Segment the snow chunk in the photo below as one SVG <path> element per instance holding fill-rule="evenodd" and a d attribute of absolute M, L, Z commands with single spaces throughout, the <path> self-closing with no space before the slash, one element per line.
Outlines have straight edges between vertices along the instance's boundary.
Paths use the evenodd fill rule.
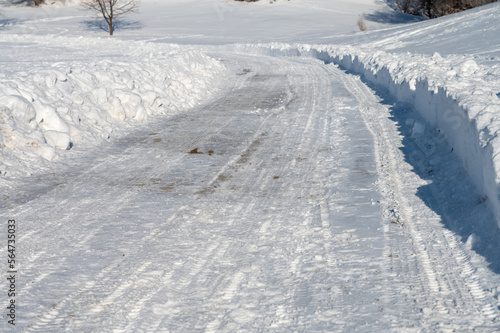
<path fill-rule="evenodd" d="M 46 140 L 49 145 L 60 149 L 66 150 L 70 148 L 70 136 L 68 133 L 55 131 L 46 131 L 44 134 Z"/>
<path fill-rule="evenodd" d="M 467 239 L 466 243 L 465 244 L 466 247 L 471 250 L 476 246 L 478 245 L 480 241 L 478 236 L 474 233 L 472 233 Z"/>
<path fill-rule="evenodd" d="M 69 128 L 68 124 L 64 121 L 58 113 L 56 109 L 48 105 L 44 104 L 39 101 L 35 101 L 34 104 L 36 111 L 36 119 L 40 127 L 46 130 L 51 130 L 61 132 L 69 132 Z"/>
<path fill-rule="evenodd" d="M 45 159 L 46 160 L 50 161 L 54 160 L 56 155 L 55 150 L 53 147 L 47 146 L 42 146 L 35 150 L 35 154 Z"/>
<path fill-rule="evenodd" d="M 480 69 L 479 68 L 478 64 L 473 60 L 471 59 L 468 60 L 467 60 L 460 65 L 460 71 L 462 76 L 469 76 L 473 74 Z"/>
<path fill-rule="evenodd" d="M 35 120 L 36 114 L 35 108 L 33 106 L 27 99 L 21 96 L 13 95 L 8 96 L 0 96 L 0 109 L 4 108 L 8 109 L 13 117 L 25 123 L 29 123 Z"/>
<path fill-rule="evenodd" d="M 147 114 L 143 105 L 141 96 L 129 91 L 121 90 L 114 90 L 113 95 L 117 97 L 120 101 L 124 111 L 127 117 L 135 119 L 141 121 L 147 120 Z"/>

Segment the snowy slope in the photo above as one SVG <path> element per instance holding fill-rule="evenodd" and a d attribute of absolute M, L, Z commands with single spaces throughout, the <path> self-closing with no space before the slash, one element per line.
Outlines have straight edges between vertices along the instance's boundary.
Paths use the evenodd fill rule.
<path fill-rule="evenodd" d="M 140 13 L 120 20 L 114 38 L 108 38 L 99 21 L 69 1 L 36 8 L 4 7 L 0 21 L 0 86 L 1 128 L 0 175 L 2 220 L 17 219 L 19 227 L 18 329 L 31 332 L 94 331 L 146 332 L 323 331 L 399 332 L 458 331 L 494 332 L 499 330 L 500 282 L 500 229 L 498 114 L 499 60 L 498 3 L 429 22 L 394 12 L 382 0 L 301 0 L 248 3 L 219 0 L 144 0 Z M 363 12 L 369 30 L 360 32 L 355 22 Z M 1 331 L 12 328 L 2 320 Z"/>
<path fill-rule="evenodd" d="M 279 0 L 271 4 L 267 1 L 249 3 L 226 0 L 206 0 L 202 1 L 190 0 L 146 0 L 141 3 L 140 14 L 127 16 L 119 20 L 116 32 L 119 38 L 162 41 L 167 42 L 207 44 L 223 43 L 270 41 L 295 41 L 300 40 L 307 42 L 323 40 L 326 36 L 359 31 L 357 20 L 360 14 L 376 12 L 393 14 L 384 1 L 376 0 L 297 0 L 291 1 Z M 73 36 L 88 35 L 102 36 L 101 19 L 95 20 L 96 16 L 80 10 L 73 5 L 62 6 L 60 1 L 52 5 L 43 6 L 41 10 L 34 8 L 4 8 L 4 16 L 9 20 L 5 22 L 12 31 L 19 31 L 23 33 L 69 35 Z M 369 29 L 390 26 L 385 22 L 366 21 Z M 402 22 L 406 22 L 409 17 L 396 15 L 402 18 Z"/>

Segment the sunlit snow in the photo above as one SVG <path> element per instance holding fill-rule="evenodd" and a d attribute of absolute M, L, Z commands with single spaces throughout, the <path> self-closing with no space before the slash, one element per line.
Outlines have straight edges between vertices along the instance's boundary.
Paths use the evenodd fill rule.
<path fill-rule="evenodd" d="M 397 13 L 386 0 L 307 0 L 243 2 L 224 0 L 143 0 L 139 12 L 117 19 L 114 36 L 110 38 L 102 19 L 79 8 L 77 0 L 55 1 L 38 8 L 4 2 L 0 10 L 0 200 L 4 245 L 1 331 L 48 332 L 381 332 L 499 331 L 500 281 L 500 102 L 499 3 L 432 20 Z M 9 220 L 16 220 L 16 295 L 9 295 L 7 237 Z M 14 298 L 16 306 L 14 327 L 5 309 Z M 368 30 L 360 31 L 357 21 L 363 19 Z"/>

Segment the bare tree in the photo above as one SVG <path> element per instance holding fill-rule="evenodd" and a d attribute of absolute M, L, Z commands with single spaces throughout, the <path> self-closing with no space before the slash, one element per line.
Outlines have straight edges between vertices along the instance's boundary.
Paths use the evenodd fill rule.
<path fill-rule="evenodd" d="M 140 0 L 82 0 L 81 4 L 85 9 L 96 12 L 97 15 L 102 15 L 109 27 L 110 35 L 113 35 L 114 25 L 114 20 L 119 17 L 128 13 L 137 12 L 140 4 Z"/>
<path fill-rule="evenodd" d="M 413 14 L 415 11 L 413 7 L 413 1 L 411 0 L 393 0 L 395 5 L 398 10 L 404 13 L 411 14 Z"/>

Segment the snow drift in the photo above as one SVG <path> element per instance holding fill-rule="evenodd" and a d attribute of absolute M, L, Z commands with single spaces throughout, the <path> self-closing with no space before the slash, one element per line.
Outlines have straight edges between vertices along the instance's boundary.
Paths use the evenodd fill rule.
<path fill-rule="evenodd" d="M 44 160 L 53 161 L 65 150 L 82 145 L 94 145 L 116 133 L 127 124 L 147 120 L 152 116 L 166 114 L 188 109 L 205 100 L 216 90 L 224 68 L 219 62 L 198 51 L 171 45 L 158 45 L 136 42 L 131 47 L 135 51 L 115 59 L 105 57 L 87 62 L 82 61 L 36 62 L 14 70 L 12 74 L 0 76 L 0 139 L 1 153 L 0 173 L 13 175 L 27 173 L 41 166 Z M 75 40 L 70 38 L 49 38 L 60 44 L 69 43 L 75 44 Z M 124 41 L 107 41 L 117 47 Z M 81 38 L 78 43 L 86 43 Z"/>

